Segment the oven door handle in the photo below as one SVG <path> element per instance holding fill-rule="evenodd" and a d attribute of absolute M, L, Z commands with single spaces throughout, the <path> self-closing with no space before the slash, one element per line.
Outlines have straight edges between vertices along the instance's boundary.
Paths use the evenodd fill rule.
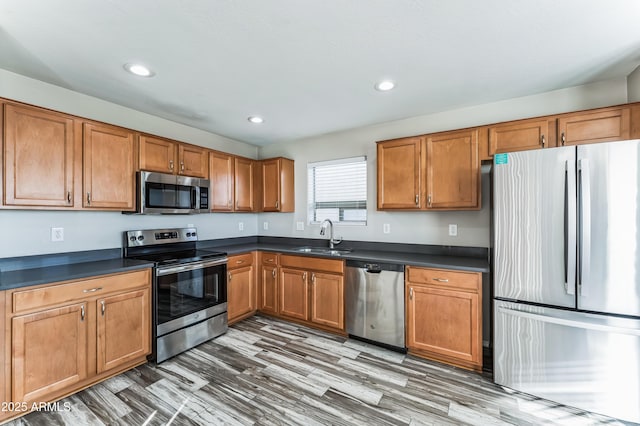
<path fill-rule="evenodd" d="M 226 264 L 228 260 L 225 256 L 225 258 L 206 261 L 201 261 L 184 264 L 177 265 L 157 268 L 156 273 L 157 276 L 162 276 L 182 272 L 206 268 L 208 267 Z"/>

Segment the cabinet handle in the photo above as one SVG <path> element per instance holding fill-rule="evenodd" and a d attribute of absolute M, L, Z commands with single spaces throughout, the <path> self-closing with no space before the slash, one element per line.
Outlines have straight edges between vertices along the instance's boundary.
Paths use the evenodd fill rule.
<path fill-rule="evenodd" d="M 409 293 L 410 299 L 411 300 L 413 300 L 413 294 L 414 292 L 412 286 L 410 289 L 410 295 Z"/>
<path fill-rule="evenodd" d="M 175 161 L 171 160 L 169 162 L 169 169 L 172 170 L 174 169 L 174 162 Z"/>
<path fill-rule="evenodd" d="M 307 274 L 305 271 L 302 276 L 302 280 L 305 281 L 306 281 L 307 275 Z"/>
<path fill-rule="evenodd" d="M 274 259 L 268 259 L 270 258 L 264 260 L 267 262 L 274 262 Z"/>
<path fill-rule="evenodd" d="M 242 260 L 238 260 L 234 263 L 239 264 L 241 264 L 245 262 Z"/>
<path fill-rule="evenodd" d="M 276 209 L 280 208 L 279 207 L 279 201 L 276 201 L 275 206 Z"/>
<path fill-rule="evenodd" d="M 541 140 L 542 148 L 546 147 L 545 146 L 545 136 L 543 135 L 541 135 Z"/>
<path fill-rule="evenodd" d="M 83 293 L 91 293 L 102 290 L 102 287 L 95 287 L 97 288 L 87 289 L 83 290 Z"/>
<path fill-rule="evenodd" d="M 87 204 L 90 205 L 91 203 L 91 197 L 90 192 L 87 192 Z"/>
<path fill-rule="evenodd" d="M 232 201 L 230 198 L 228 201 L 228 206 L 232 206 Z"/>
<path fill-rule="evenodd" d="M 69 205 L 71 202 L 71 193 L 69 190 L 67 193 L 67 201 Z"/>
<path fill-rule="evenodd" d="M 240 208 L 239 207 L 239 201 L 236 201 L 236 209 Z"/>
<path fill-rule="evenodd" d="M 81 321 L 84 321 L 85 317 L 85 308 L 83 304 L 81 307 Z"/>
<path fill-rule="evenodd" d="M 315 273 L 312 273 L 311 276 L 311 282 L 314 283 L 315 283 Z"/>
<path fill-rule="evenodd" d="M 561 135 L 561 140 L 562 146 L 564 146 L 566 142 L 566 139 L 565 134 L 563 131 Z"/>
<path fill-rule="evenodd" d="M 430 206 L 431 208 L 432 198 L 430 194 L 427 198 L 427 202 L 429 208 Z"/>
<path fill-rule="evenodd" d="M 102 300 L 101 303 L 101 313 L 103 317 L 105 315 L 105 311 L 106 309 L 104 300 Z"/>
<path fill-rule="evenodd" d="M 275 278 L 276 278 L 276 269 L 273 269 L 272 272 L 272 277 Z"/>
<path fill-rule="evenodd" d="M 415 203 L 418 207 L 419 203 L 419 195 L 416 195 L 415 198 Z"/>
<path fill-rule="evenodd" d="M 184 171 L 185 170 L 185 166 L 183 161 L 180 162 L 181 171 Z"/>
<path fill-rule="evenodd" d="M 228 282 L 231 282 L 232 278 L 232 277 L 231 273 L 228 273 Z"/>
<path fill-rule="evenodd" d="M 438 278 L 433 278 L 433 280 L 437 282 L 448 283 L 449 281 L 448 279 Z"/>

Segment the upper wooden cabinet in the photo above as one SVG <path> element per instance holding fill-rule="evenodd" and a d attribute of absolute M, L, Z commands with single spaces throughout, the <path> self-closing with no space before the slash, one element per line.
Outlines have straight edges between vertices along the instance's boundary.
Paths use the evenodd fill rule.
<path fill-rule="evenodd" d="M 211 210 L 222 212 L 251 212 L 255 211 L 254 195 L 256 172 L 255 173 L 256 161 L 248 158 L 239 157 L 221 152 L 213 151 L 210 154 L 209 178 L 211 182 Z"/>
<path fill-rule="evenodd" d="M 72 117 L 62 114 L 41 109 L 18 105 L 4 104 L 4 204 L 12 206 L 39 206 L 63 208 L 73 208 L 75 203 L 75 194 L 74 177 L 76 161 L 82 161 L 81 144 L 76 142 L 74 131 L 74 121 Z"/>
<path fill-rule="evenodd" d="M 531 119 L 497 124 L 489 127 L 489 149 L 491 155 L 497 153 L 528 150 L 555 146 L 555 118 L 542 117 L 542 118 Z"/>
<path fill-rule="evenodd" d="M 377 143 L 377 206 L 379 210 L 388 209 L 401 209 L 416 210 L 422 208 L 423 192 L 422 176 L 423 176 L 421 156 L 422 148 L 422 137 L 412 137 L 381 142 Z"/>
<path fill-rule="evenodd" d="M 209 160 L 208 149 L 192 145 L 180 143 L 175 141 L 148 135 L 139 135 L 139 161 L 141 170 L 184 175 L 204 178 L 208 178 Z"/>
<path fill-rule="evenodd" d="M 260 210 L 267 212 L 293 212 L 295 208 L 294 181 L 294 161 L 286 158 L 280 157 L 261 161 L 261 188 L 262 200 Z"/>
<path fill-rule="evenodd" d="M 443 133 L 425 136 L 426 154 L 426 184 L 427 192 L 426 209 L 480 209 L 480 162 L 478 156 L 478 129 L 464 131 Z"/>
<path fill-rule="evenodd" d="M 558 146 L 575 145 L 601 142 L 625 140 L 630 138 L 631 107 L 621 107 L 619 108 L 607 108 L 563 115 L 558 117 Z"/>
<path fill-rule="evenodd" d="M 83 208 L 109 209 L 127 211 L 133 211 L 135 207 L 135 190 L 136 150 L 133 132 L 126 129 L 102 124 L 85 122 L 83 126 Z"/>
<path fill-rule="evenodd" d="M 478 129 L 441 133 L 381 142 L 377 146 L 378 210 L 443 210 L 480 209 L 480 162 L 478 154 Z"/>

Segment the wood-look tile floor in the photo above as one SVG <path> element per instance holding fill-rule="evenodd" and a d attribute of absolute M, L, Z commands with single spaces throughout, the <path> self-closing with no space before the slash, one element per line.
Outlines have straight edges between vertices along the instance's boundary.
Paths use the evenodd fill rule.
<path fill-rule="evenodd" d="M 557 424 L 561 425 L 626 424 L 617 420 L 586 412 L 522 394 L 509 394 L 482 375 L 390 351 L 366 344 L 271 318 L 257 316 L 232 326 L 226 334 L 158 365 L 147 364 L 110 379 L 61 401 L 61 411 L 35 412 L 8 424 L 12 425 L 214 425 L 218 424 L 311 425 L 462 425 L 524 425 Z M 64 410 L 64 403 L 68 403 L 69 410 Z"/>

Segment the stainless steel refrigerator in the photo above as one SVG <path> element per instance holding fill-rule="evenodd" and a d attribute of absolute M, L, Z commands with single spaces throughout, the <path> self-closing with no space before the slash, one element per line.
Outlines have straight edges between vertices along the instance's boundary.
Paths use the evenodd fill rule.
<path fill-rule="evenodd" d="M 494 381 L 503 386 L 568 405 L 634 422 L 640 422 L 640 141 L 636 140 L 502 154 L 494 156 L 493 176 L 494 294 Z"/>

